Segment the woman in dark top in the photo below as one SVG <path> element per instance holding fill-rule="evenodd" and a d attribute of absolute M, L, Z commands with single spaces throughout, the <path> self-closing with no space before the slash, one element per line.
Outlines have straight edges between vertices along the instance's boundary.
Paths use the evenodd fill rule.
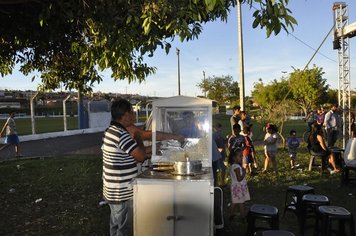
<path fill-rule="evenodd" d="M 310 134 L 308 138 L 308 148 L 311 154 L 319 156 L 321 156 L 323 160 L 324 158 L 328 158 L 329 162 L 333 168 L 332 172 L 330 173 L 335 173 L 340 171 L 336 166 L 335 162 L 335 158 L 333 154 L 327 147 L 324 139 L 323 134 L 322 126 L 318 124 L 316 122 L 312 125 L 312 129 Z"/>

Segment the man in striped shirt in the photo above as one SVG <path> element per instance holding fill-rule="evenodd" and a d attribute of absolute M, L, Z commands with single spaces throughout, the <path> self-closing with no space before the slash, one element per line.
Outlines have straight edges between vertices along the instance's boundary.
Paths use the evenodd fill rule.
<path fill-rule="evenodd" d="M 121 99 L 112 103 L 111 110 L 112 121 L 104 135 L 102 148 L 103 154 L 103 196 L 105 200 L 109 205 L 111 210 L 110 223 L 110 235 L 127 236 L 133 235 L 133 194 L 132 179 L 137 176 L 137 162 L 143 162 L 146 157 L 145 149 L 142 142 L 136 142 L 130 135 L 126 128 L 133 125 L 133 120 L 134 113 L 131 105 L 127 100 Z"/>

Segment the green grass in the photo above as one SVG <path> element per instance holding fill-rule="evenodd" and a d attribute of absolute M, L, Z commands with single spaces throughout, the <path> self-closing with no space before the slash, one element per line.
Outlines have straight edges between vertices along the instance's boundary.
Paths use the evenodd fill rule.
<path fill-rule="evenodd" d="M 314 187 L 316 194 L 327 195 L 332 205 L 342 206 L 346 208 L 354 214 L 356 214 L 356 206 L 354 203 L 356 194 L 355 183 L 351 183 L 347 185 L 341 184 L 340 178 L 340 174 L 331 175 L 327 173 L 322 175 L 318 170 L 314 169 L 310 171 L 307 170 L 310 156 L 307 151 L 305 144 L 302 144 L 298 154 L 298 163 L 302 166 L 295 170 L 290 170 L 288 151 L 280 148 L 277 155 L 279 173 L 277 174 L 270 172 L 266 174 L 259 173 L 258 175 L 253 177 L 249 176 L 247 178 L 249 188 L 251 196 L 251 201 L 247 202 L 245 206 L 247 208 L 253 204 L 266 204 L 276 206 L 280 211 L 280 228 L 292 232 L 296 235 L 300 235 L 299 232 L 297 217 L 289 210 L 283 218 L 283 214 L 286 190 L 288 186 L 297 185 L 308 185 Z M 229 235 L 243 235 L 247 225 L 237 220 L 227 225 L 226 231 L 233 232 Z M 262 147 L 258 147 L 257 152 L 258 162 L 260 171 L 263 164 L 264 159 Z M 225 194 L 224 198 L 226 203 L 230 201 L 229 186 L 223 187 Z M 225 203 L 225 219 L 231 209 Z M 304 235 L 313 235 L 312 230 L 308 230 Z M 308 219 L 308 224 L 314 224 L 313 219 Z M 352 173 L 354 179 L 356 174 Z"/>
<path fill-rule="evenodd" d="M 0 201 L 2 205 L 0 213 L 0 235 L 108 235 L 109 209 L 98 205 L 102 195 L 101 191 L 102 187 L 101 177 L 102 173 L 102 162 L 100 157 L 59 157 L 57 158 L 15 161 L 0 163 Z M 36 199 L 43 199 L 36 204 Z"/>
<path fill-rule="evenodd" d="M 72 156 L 70 157 L 60 157 L 30 160 L 13 161 L 0 163 L 0 200 L 2 207 L 0 214 L 0 235 L 108 235 L 109 215 L 109 206 L 98 206 L 102 193 L 102 164 L 101 157 L 88 157 Z M 254 203 L 267 204 L 275 206 L 283 213 L 285 192 L 288 186 L 299 184 L 307 184 L 314 187 L 317 194 L 327 195 L 330 199 L 332 204 L 345 207 L 356 215 L 355 198 L 356 194 L 354 182 L 344 186 L 340 186 L 340 175 L 321 174 L 316 169 L 310 172 L 306 170 L 309 160 L 309 156 L 304 145 L 300 149 L 298 161 L 301 165 L 301 170 L 290 170 L 289 165 L 289 158 L 286 150 L 280 149 L 277 155 L 279 170 L 279 174 L 271 173 L 258 175 L 254 177 L 247 176 L 251 199 L 246 205 L 247 207 Z M 225 226 L 224 235 L 241 235 L 245 234 L 246 224 L 237 219 L 232 222 L 228 222 L 230 196 L 229 187 L 225 185 L 224 189 Z M 291 231 L 298 235 L 297 217 L 288 211 L 285 217 L 280 216 L 280 228 Z M 264 159 L 262 149 L 259 145 L 257 149 L 258 164 L 261 168 Z M 38 203 L 34 203 L 39 198 L 43 199 Z M 310 235 L 311 231 L 307 231 L 306 235 Z"/>
<path fill-rule="evenodd" d="M 100 156 L 73 156 L 69 157 L 58 157 L 41 159 L 9 161 L 0 163 L 0 200 L 1 204 L 0 219 L 0 235 L 108 235 L 110 209 L 106 206 L 98 207 L 102 197 L 102 161 Z M 328 196 L 332 205 L 337 205 L 345 207 L 354 214 L 356 214 L 355 198 L 356 194 L 355 183 L 347 185 L 340 185 L 340 175 L 320 174 L 318 170 L 308 171 L 309 155 L 304 143 L 299 148 L 298 161 L 301 165 L 300 170 L 291 170 L 289 166 L 289 157 L 287 151 L 280 148 L 277 155 L 279 173 L 258 174 L 254 177 L 247 177 L 252 201 L 246 202 L 246 208 L 255 203 L 274 205 L 281 211 L 280 222 L 280 228 L 291 231 L 298 236 L 299 232 L 296 216 L 289 211 L 283 218 L 285 192 L 288 186 L 299 184 L 307 184 L 315 188 L 316 193 Z M 224 209 L 225 227 L 222 235 L 244 235 L 247 225 L 237 219 L 232 222 L 228 220 L 230 209 L 228 205 L 230 198 L 229 185 L 222 187 L 224 191 Z M 230 132 L 229 116 L 216 115 L 213 121 L 222 123 L 226 135 Z M 296 129 L 300 135 L 305 128 L 305 123 L 300 121 L 290 121 L 286 126 L 286 134 L 290 128 Z M 255 140 L 262 139 L 264 133 L 259 123 L 254 123 Z M 260 172 L 264 159 L 262 146 L 256 146 L 257 156 Z M 311 235 L 311 231 L 307 231 L 305 235 Z M 351 173 L 353 178 L 356 173 Z M 43 199 L 37 203 L 37 199 Z"/>
<path fill-rule="evenodd" d="M 37 134 L 42 133 L 56 132 L 60 131 L 64 131 L 64 121 L 62 117 L 43 117 L 39 118 L 35 118 L 35 131 Z M 15 121 L 16 123 L 16 127 L 19 135 L 25 135 L 32 134 L 32 130 L 31 119 L 29 118 L 16 118 Z M 70 130 L 74 129 L 78 129 L 78 118 L 76 117 L 68 117 L 67 120 L 67 129 Z M 1 129 L 2 128 L 6 120 L 0 120 Z"/>

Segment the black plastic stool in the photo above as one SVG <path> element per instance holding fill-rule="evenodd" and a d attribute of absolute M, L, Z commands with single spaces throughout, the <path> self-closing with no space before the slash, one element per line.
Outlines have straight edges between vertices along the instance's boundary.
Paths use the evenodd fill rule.
<path fill-rule="evenodd" d="M 292 186 L 289 186 L 286 191 L 284 209 L 283 217 L 288 210 L 295 212 L 294 213 L 298 216 L 299 216 L 300 206 L 301 206 L 302 198 L 305 194 L 310 194 L 314 193 L 314 188 L 306 185 L 296 185 Z M 287 202 L 292 201 L 289 203 Z"/>
<path fill-rule="evenodd" d="M 263 231 L 256 235 L 263 236 L 294 236 L 296 235 L 291 232 L 283 230 L 265 230 L 267 231 Z"/>
<path fill-rule="evenodd" d="M 304 225 L 306 225 L 307 218 L 314 217 L 315 221 L 316 220 L 317 214 L 317 210 L 319 206 L 330 205 L 330 202 L 327 196 L 322 195 L 310 194 L 306 194 L 302 197 L 301 212 L 300 210 L 299 221 L 300 231 L 303 236 L 305 229 L 308 228 Z M 313 225 L 313 228 L 315 228 L 315 225 Z"/>
<path fill-rule="evenodd" d="M 349 177 L 350 175 L 350 170 L 354 171 L 355 173 L 356 171 L 356 167 L 351 167 L 344 164 L 343 166 L 342 164 L 341 180 L 341 184 L 345 184 L 349 183 L 352 179 L 352 181 L 356 180 L 355 178 L 351 178 Z"/>
<path fill-rule="evenodd" d="M 256 227 L 256 219 L 260 219 L 264 220 L 268 222 L 270 227 L 269 229 L 278 230 L 279 228 L 279 209 L 273 206 L 260 204 L 253 204 L 250 208 L 248 213 L 247 216 L 247 227 L 246 236 L 252 236 L 256 231 L 261 230 L 266 230 L 266 227 Z"/>
<path fill-rule="evenodd" d="M 323 236 L 327 236 L 331 235 L 334 231 L 337 235 L 343 235 L 343 236 L 347 235 L 345 229 L 345 223 L 349 223 L 349 235 L 354 236 L 355 236 L 354 221 L 352 213 L 351 213 L 346 209 L 342 207 L 336 206 L 319 206 L 318 209 L 319 218 L 321 219 L 321 235 Z M 333 230 L 332 227 L 332 222 L 333 220 L 338 221 L 339 225 L 338 229 L 337 230 Z"/>

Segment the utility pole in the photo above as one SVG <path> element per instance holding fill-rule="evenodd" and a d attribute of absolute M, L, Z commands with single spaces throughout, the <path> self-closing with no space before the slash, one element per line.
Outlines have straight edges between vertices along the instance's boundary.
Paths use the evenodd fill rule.
<path fill-rule="evenodd" d="M 241 9 L 241 5 L 240 1 L 237 1 L 238 21 L 238 36 L 239 56 L 239 65 L 240 85 L 240 104 L 241 110 L 245 111 L 245 102 L 244 100 L 245 98 L 244 71 L 244 65 L 243 50 L 243 46 L 242 27 L 242 22 Z"/>
<path fill-rule="evenodd" d="M 178 71 L 178 93 L 179 97 L 181 95 L 180 82 L 180 56 L 179 58 L 180 51 L 177 47 L 176 49 L 176 52 L 178 60 L 178 69 L 177 67 Z"/>

